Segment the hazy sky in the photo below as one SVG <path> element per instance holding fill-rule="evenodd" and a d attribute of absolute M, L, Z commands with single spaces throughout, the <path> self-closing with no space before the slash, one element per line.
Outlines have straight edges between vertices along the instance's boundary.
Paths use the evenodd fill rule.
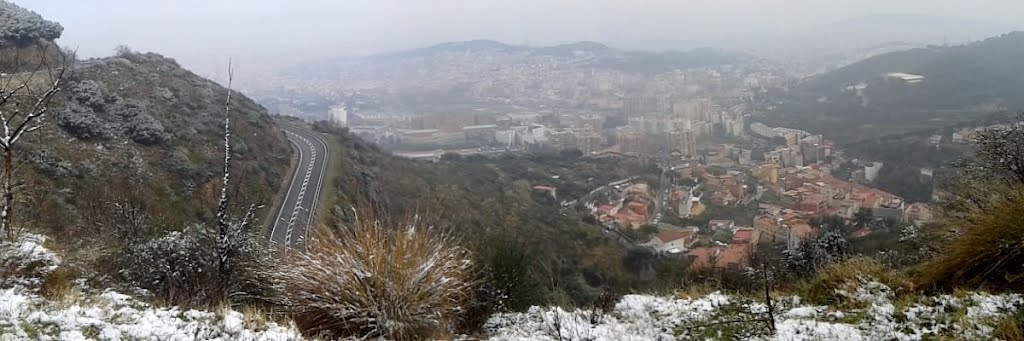
<path fill-rule="evenodd" d="M 539 45 L 584 40 L 598 41 L 625 48 L 680 49 L 704 46 L 729 46 L 767 32 L 787 32 L 866 15 L 890 13 L 929 15 L 1017 27 L 1024 16 L 1024 1 L 1018 0 L 575 0 L 332 0 L 13 0 L 17 3 L 65 25 L 62 45 L 78 48 L 81 56 L 109 56 L 117 45 L 124 44 L 143 51 L 154 51 L 175 58 L 202 73 L 222 66 L 228 57 L 234 57 L 242 67 L 262 63 L 285 63 L 416 47 L 447 41 L 474 39 L 494 39 L 510 43 Z"/>

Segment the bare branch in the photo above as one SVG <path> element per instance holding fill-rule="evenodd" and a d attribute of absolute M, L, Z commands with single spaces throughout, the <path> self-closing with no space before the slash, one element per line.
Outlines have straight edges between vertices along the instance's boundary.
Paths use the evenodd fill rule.
<path fill-rule="evenodd" d="M 3 152 L 3 200 L 0 212 L 0 235 L 13 239 L 11 222 L 14 202 L 14 145 L 24 133 L 38 130 L 41 126 L 44 115 L 48 112 L 51 101 L 59 91 L 73 62 L 68 60 L 68 56 L 58 49 L 61 60 L 60 68 L 55 70 L 47 59 L 48 45 L 39 45 L 42 56 L 39 63 L 29 72 L 21 72 L 21 60 L 20 51 L 16 54 L 15 63 L 15 69 L 5 77 L 0 93 L 0 122 L 3 126 L 3 135 L 0 139 L 0 148 Z M 44 68 L 46 71 L 48 88 L 44 91 L 37 91 L 31 83 Z M 27 108 L 23 108 L 18 97 L 26 98 L 31 105 Z M 2 110 L 9 106 L 10 110 Z M 17 84 L 12 90 L 12 84 Z"/>

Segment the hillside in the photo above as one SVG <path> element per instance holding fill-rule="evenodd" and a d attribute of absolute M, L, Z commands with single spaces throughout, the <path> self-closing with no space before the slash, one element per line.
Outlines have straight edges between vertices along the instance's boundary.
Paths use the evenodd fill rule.
<path fill-rule="evenodd" d="M 599 93 L 614 96 L 623 90 L 641 86 L 636 80 L 679 70 L 737 63 L 753 58 L 747 55 L 706 48 L 687 51 L 672 51 L 658 52 L 621 50 L 594 42 L 582 42 L 544 47 L 519 46 L 488 40 L 476 40 L 461 42 L 451 42 L 423 48 L 368 56 L 305 63 L 291 67 L 270 70 L 242 84 L 243 88 L 260 102 L 281 112 L 310 113 L 327 112 L 330 106 L 345 102 L 361 102 L 357 97 L 368 97 L 409 110 L 415 110 L 435 104 L 452 105 L 474 103 L 532 105 L 543 101 L 554 100 L 570 105 L 581 105 L 573 94 Z M 375 108 L 374 99 L 357 105 L 364 109 Z"/>
<path fill-rule="evenodd" d="M 446 157 L 445 161 L 434 163 L 393 156 L 362 140 L 343 131 L 333 130 L 331 134 L 337 146 L 332 157 L 340 167 L 333 191 L 336 196 L 334 210 L 335 218 L 347 221 L 355 219 L 351 209 L 356 208 L 363 219 L 370 215 L 398 220 L 405 216 L 417 215 L 438 228 L 455 231 L 486 258 L 498 250 L 526 253 L 529 263 L 531 280 L 544 284 L 546 297 L 541 302 L 555 301 L 588 304 L 607 287 L 625 291 L 670 287 L 677 281 L 670 279 L 685 268 L 685 262 L 675 259 L 664 262 L 668 269 L 659 269 L 655 260 L 649 269 L 628 266 L 626 260 L 630 249 L 593 221 L 587 222 L 579 211 L 561 209 L 557 202 L 588 193 L 594 187 L 582 187 L 588 184 L 601 184 L 643 172 L 643 164 L 626 159 L 593 159 L 572 155 L 549 154 L 496 157 Z M 531 190 L 534 185 L 557 186 L 559 198 L 555 201 L 548 194 Z"/>
<path fill-rule="evenodd" d="M 808 79 L 789 91 L 777 93 L 784 100 L 767 117 L 775 124 L 821 132 L 843 141 L 850 141 L 917 130 L 943 127 L 978 118 L 994 112 L 1015 111 L 1024 108 L 1024 99 L 1020 95 L 1024 90 L 1024 64 L 1018 62 L 1024 58 L 1024 32 L 1015 32 L 965 45 L 946 47 L 935 46 L 879 55 L 820 76 Z M 924 76 L 922 81 L 908 81 L 900 79 L 901 74 Z"/>
<path fill-rule="evenodd" d="M 684 51 L 666 51 L 660 52 L 621 50 L 597 42 L 587 41 L 540 47 L 507 44 L 491 40 L 472 40 L 459 42 L 447 42 L 427 47 L 354 58 L 344 58 L 303 66 L 297 69 L 311 71 L 316 67 L 333 69 L 346 67 L 346 64 L 363 62 L 381 66 L 388 63 L 402 64 L 448 58 L 452 55 L 476 53 L 486 54 L 488 58 L 504 59 L 504 62 L 528 64 L 547 58 L 562 58 L 580 62 L 575 66 L 617 69 L 627 71 L 642 71 L 655 73 L 702 66 L 734 63 L 751 57 L 740 53 L 733 53 L 707 48 Z"/>
<path fill-rule="evenodd" d="M 17 187 L 14 223 L 21 228 L 47 233 L 66 250 L 88 250 L 124 242 L 123 238 L 147 238 L 169 230 L 179 230 L 190 224 L 212 221 L 223 163 L 223 118 L 226 89 L 181 68 L 174 60 L 155 54 L 124 51 L 114 57 L 76 62 L 65 86 L 51 104 L 42 129 L 26 134 L 16 145 L 16 178 L 23 184 Z M 235 181 L 229 193 L 239 202 L 273 205 L 273 198 L 288 170 L 291 148 L 264 108 L 239 94 L 231 98 Z M 72 260 L 86 262 L 104 253 L 89 253 Z"/>

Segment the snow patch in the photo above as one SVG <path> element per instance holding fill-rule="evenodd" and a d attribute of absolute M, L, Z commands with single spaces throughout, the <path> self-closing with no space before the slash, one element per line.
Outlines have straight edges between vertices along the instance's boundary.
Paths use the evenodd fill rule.
<path fill-rule="evenodd" d="M 840 294 L 863 303 L 855 308 L 805 305 L 799 296 L 775 298 L 775 334 L 769 334 L 765 324 L 767 305 L 752 298 L 724 295 L 717 292 L 701 298 L 693 299 L 638 295 L 627 295 L 607 314 L 586 310 L 567 311 L 560 308 L 533 307 L 526 312 L 495 314 L 484 325 L 484 334 L 495 340 L 681 340 L 700 339 L 777 340 L 825 340 L 846 341 L 869 340 L 925 340 L 945 337 L 960 340 L 990 340 L 998 318 L 1015 313 L 1024 305 L 1024 297 L 1018 294 L 995 295 L 984 293 L 970 293 L 962 298 L 946 295 L 916 297 L 912 302 L 894 303 L 895 295 L 891 288 L 877 282 L 864 280 L 857 286 L 852 286 Z"/>
<path fill-rule="evenodd" d="M 244 315 L 236 311 L 228 310 L 221 314 L 204 311 L 156 307 L 116 292 L 108 291 L 98 296 L 96 300 L 87 304 L 83 302 L 67 307 L 58 306 L 33 293 L 19 292 L 14 289 L 0 290 L 0 340 L 46 339 L 77 340 L 97 339 L 102 340 L 237 340 L 249 341 L 262 340 L 296 340 L 302 338 L 294 326 L 283 326 L 269 321 L 264 327 L 246 324 Z"/>

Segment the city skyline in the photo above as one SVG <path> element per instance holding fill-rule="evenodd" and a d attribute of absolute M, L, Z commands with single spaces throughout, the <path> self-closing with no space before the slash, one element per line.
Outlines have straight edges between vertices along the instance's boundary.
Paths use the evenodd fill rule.
<path fill-rule="evenodd" d="M 822 3 L 796 0 L 699 2 L 647 1 L 626 5 L 617 1 L 566 1 L 553 3 L 530 0 L 515 2 L 482 1 L 467 3 L 450 0 L 417 3 L 377 2 L 359 0 L 336 3 L 312 0 L 297 0 L 286 3 L 262 0 L 241 2 L 233 0 L 208 3 L 196 0 L 123 2 L 106 0 L 72 3 L 56 0 L 17 1 L 68 28 L 60 42 L 79 51 L 83 57 L 107 56 L 119 45 L 127 45 L 141 51 L 151 51 L 170 56 L 202 73 L 215 73 L 232 57 L 240 68 L 254 70 L 258 66 L 279 66 L 309 61 L 414 48 L 449 41 L 489 39 L 520 45 L 547 45 L 587 40 L 627 49 L 685 49 L 708 46 L 731 49 L 759 48 L 770 35 L 782 35 L 871 15 L 896 13 L 909 16 L 927 16 L 931 26 L 948 28 L 951 32 L 935 33 L 930 40 L 941 34 L 956 42 L 1019 28 L 1015 21 L 1024 10 L 1024 4 L 1011 1 L 994 1 L 981 5 L 950 1 L 864 1 L 856 3 Z M 962 32 L 960 25 L 978 32 Z"/>

